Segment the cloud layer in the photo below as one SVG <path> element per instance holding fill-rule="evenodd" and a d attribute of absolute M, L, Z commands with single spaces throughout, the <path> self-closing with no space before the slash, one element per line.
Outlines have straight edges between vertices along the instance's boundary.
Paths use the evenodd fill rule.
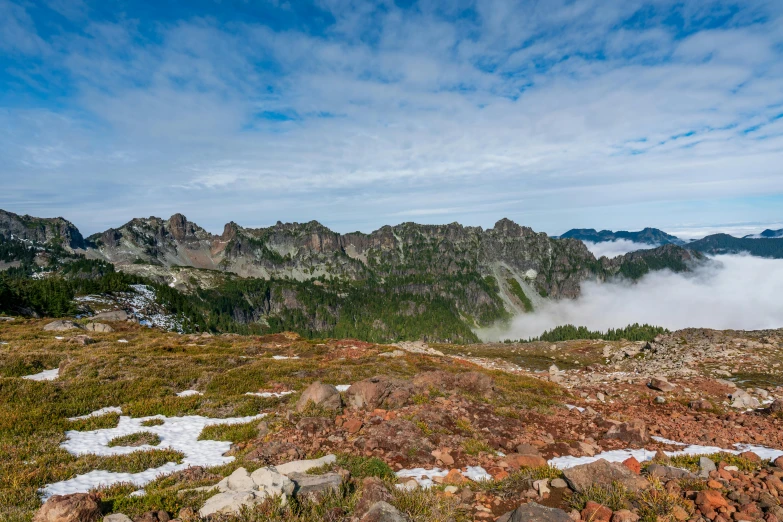
<path fill-rule="evenodd" d="M 649 249 L 655 248 L 660 245 L 652 245 L 644 243 L 638 243 L 630 240 L 620 239 L 612 241 L 599 242 L 583 241 L 583 242 L 594 256 L 598 258 L 605 256 L 609 258 L 613 258 L 633 251 Z"/>
<path fill-rule="evenodd" d="M 582 296 L 576 300 L 551 302 L 534 313 L 517 317 L 509 330 L 488 330 L 481 335 L 487 339 L 516 339 L 534 337 L 558 325 L 571 324 L 597 330 L 621 327 L 635 323 L 646 323 L 665 327 L 673 330 L 691 327 L 755 330 L 783 327 L 783 302 L 780 298 L 783 288 L 783 261 L 733 255 L 714 257 L 712 262 L 689 274 L 677 274 L 667 271 L 650 273 L 635 284 L 616 282 L 600 284 L 588 283 L 583 286 Z"/>
<path fill-rule="evenodd" d="M 760 0 L 631 0 L 555 0 L 548 2 L 505 0 L 418 1 L 320 0 L 313 2 L 172 2 L 168 9 L 141 9 L 142 2 L 119 2 L 110 11 L 99 1 L 65 0 L 47 3 L 0 0 L 0 181 L 3 187 L 0 208 L 42 215 L 63 214 L 91 233 L 135 216 L 181 212 L 215 232 L 229 219 L 251 226 L 286 220 L 320 219 L 338 230 L 368 229 L 405 220 L 490 225 L 503 215 L 554 234 L 575 226 L 614 228 L 779 219 L 783 179 L 779 170 L 783 148 L 783 3 Z"/>

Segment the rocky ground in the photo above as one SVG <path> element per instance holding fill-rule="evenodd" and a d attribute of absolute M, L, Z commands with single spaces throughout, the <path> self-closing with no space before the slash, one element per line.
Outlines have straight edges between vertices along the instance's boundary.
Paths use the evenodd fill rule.
<path fill-rule="evenodd" d="M 107 519 L 111 521 L 202 520 L 504 520 L 586 521 L 743 520 L 783 521 L 779 498 L 783 491 L 783 393 L 779 368 L 783 357 L 783 331 L 746 332 L 687 330 L 660 337 L 651 343 L 587 341 L 457 346 L 410 343 L 386 346 L 351 340 L 304 341 L 293 334 L 260 337 L 179 335 L 147 329 L 128 322 L 111 323 L 113 331 L 70 329 L 43 332 L 43 321 L 0 322 L 2 417 L 16 420 L 0 423 L 3 459 L 14 467 L 1 472 L 0 515 L 10 520 L 67 521 Z M 132 417 L 197 415 L 223 417 L 267 414 L 263 419 L 200 434 L 199 439 L 228 440 L 229 465 L 189 467 L 141 486 L 120 483 L 70 496 L 53 496 L 39 509 L 37 490 L 99 469 L 134 471 L 133 464 L 69 455 L 60 448 L 67 429 L 97 430 L 115 427 L 119 414 L 108 414 L 76 422 L 66 420 L 109 405 Z M 61 369 L 55 381 L 38 383 L 18 378 L 54 367 Z M 41 393 L 57 407 L 41 414 L 22 396 Z"/>

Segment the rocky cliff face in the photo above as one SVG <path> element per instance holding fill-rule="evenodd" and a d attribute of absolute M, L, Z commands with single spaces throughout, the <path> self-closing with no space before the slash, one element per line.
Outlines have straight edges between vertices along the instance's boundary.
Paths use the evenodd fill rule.
<path fill-rule="evenodd" d="M 210 234 L 178 213 L 167 220 L 158 218 L 136 219 L 120 227 L 90 237 L 86 255 L 119 264 L 145 263 L 167 266 L 177 265 L 222 270 L 248 277 L 290 277 L 300 281 L 322 277 L 351 279 L 455 276 L 467 274 L 494 278 L 501 282 L 514 277 L 534 294 L 572 298 L 578 295 L 580 281 L 601 276 L 602 267 L 580 241 L 568 239 L 556 240 L 506 219 L 499 221 L 493 228 L 465 227 L 456 223 L 445 225 L 421 225 L 410 223 L 384 227 L 369 234 L 360 233 L 338 234 L 317 222 L 276 224 L 268 228 L 250 229 L 229 222 L 220 236 Z"/>
<path fill-rule="evenodd" d="M 38 218 L 27 215 L 20 216 L 0 209 L 0 233 L 9 239 L 12 237 L 29 242 L 44 244 L 52 246 L 58 245 L 70 251 L 86 248 L 84 239 L 76 227 L 70 222 L 61 217 L 55 218 Z"/>

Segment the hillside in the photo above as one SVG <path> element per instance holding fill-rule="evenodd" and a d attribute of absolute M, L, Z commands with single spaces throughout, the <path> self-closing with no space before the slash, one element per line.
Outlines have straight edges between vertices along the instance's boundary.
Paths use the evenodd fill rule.
<path fill-rule="evenodd" d="M 655 228 L 646 228 L 638 232 L 601 230 L 600 232 L 593 229 L 571 229 L 560 236 L 561 239 L 569 238 L 584 241 L 597 242 L 607 242 L 611 241 L 624 240 L 651 245 L 662 245 L 669 244 L 682 245 L 686 242 L 674 236 Z"/>
<path fill-rule="evenodd" d="M 753 256 L 778 259 L 783 258 L 783 238 L 761 238 L 757 239 L 745 238 L 738 238 L 725 234 L 714 234 L 688 244 L 686 248 L 706 254 L 714 255 L 721 254 L 732 254 L 747 253 Z"/>
<path fill-rule="evenodd" d="M 618 275 L 636 280 L 649 271 L 667 268 L 681 272 L 700 259 L 699 254 L 671 245 L 607 260 L 596 260 L 580 240 L 552 238 L 504 219 L 488 230 L 454 224 L 438 226 L 409 223 L 384 227 L 371 233 L 337 234 L 317 222 L 285 224 L 251 230 L 229 222 L 221 235 L 213 235 L 178 214 L 165 221 L 159 218 L 135 219 L 121 227 L 88 237 L 82 249 L 42 235 L 34 245 L 10 237 L 25 218 L 20 217 L 0 232 L 5 251 L 0 260 L 9 266 L 0 290 L 9 295 L 4 305 L 7 312 L 57 316 L 75 312 L 69 300 L 100 287 L 129 292 L 131 285 L 148 285 L 167 310 L 197 330 L 263 333 L 290 330 L 306 336 L 351 336 L 375 342 L 425 338 L 455 342 L 477 342 L 473 329 L 509 319 L 516 314 L 533 312 L 546 299 L 577 298 L 583 280 L 605 280 Z M 62 224 L 75 238 L 78 232 L 68 221 Z M 78 271 L 64 268 L 78 261 Z"/>

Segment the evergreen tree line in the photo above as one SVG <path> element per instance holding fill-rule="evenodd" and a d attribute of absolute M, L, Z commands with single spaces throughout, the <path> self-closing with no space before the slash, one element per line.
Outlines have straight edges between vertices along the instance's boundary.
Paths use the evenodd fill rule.
<path fill-rule="evenodd" d="M 546 331 L 537 337 L 530 338 L 526 340 L 521 339 L 515 342 L 533 342 L 537 341 L 554 342 L 558 342 L 572 340 L 596 340 L 617 341 L 621 340 L 634 341 L 645 341 L 649 342 L 655 339 L 659 335 L 669 333 L 669 330 L 662 327 L 645 324 L 635 323 L 624 328 L 610 329 L 604 332 L 590 330 L 582 325 L 578 327 L 570 324 L 558 326 L 550 330 Z"/>

